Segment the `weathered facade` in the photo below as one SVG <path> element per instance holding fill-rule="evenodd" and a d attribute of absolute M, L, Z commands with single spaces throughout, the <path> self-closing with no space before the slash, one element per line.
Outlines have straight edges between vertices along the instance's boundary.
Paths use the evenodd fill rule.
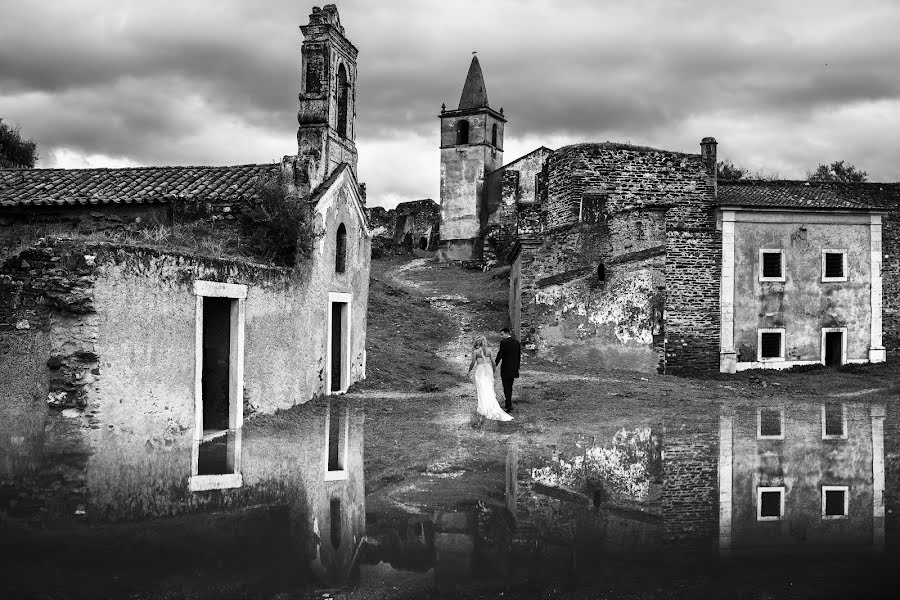
<path fill-rule="evenodd" d="M 0 171 L 0 198 L 4 259 L 0 268 L 0 377 L 4 382 L 0 436 L 3 513 L 23 523 L 69 525 L 178 516 L 267 505 L 288 507 L 288 527 L 301 558 L 328 579 L 344 579 L 364 529 L 361 407 L 342 402 L 337 395 L 365 376 L 365 341 L 371 237 L 355 172 L 351 111 L 342 129 L 327 106 L 320 107 L 320 120 L 330 140 L 315 163 L 302 144 L 310 115 L 301 96 L 300 154 L 273 165 L 93 170 Z M 234 251 L 254 242 L 238 224 L 258 202 L 262 181 L 274 177 L 282 181 L 283 201 L 308 208 L 308 219 L 297 234 L 312 243 L 292 264 L 282 265 Z M 311 14 L 307 39 L 349 48 L 333 4 Z M 179 227 L 206 233 L 211 245 L 194 247 L 167 241 Z M 327 59 L 321 73 L 324 98 L 346 82 Z M 342 92 L 353 98 L 355 62 Z M 303 45 L 303 69 L 311 59 L 311 45 Z"/>
<path fill-rule="evenodd" d="M 385 247 L 397 252 L 408 253 L 415 249 L 426 251 L 437 251 L 440 235 L 440 206 L 431 199 L 402 202 L 393 209 L 387 210 L 382 207 L 366 208 L 373 234 Z"/>

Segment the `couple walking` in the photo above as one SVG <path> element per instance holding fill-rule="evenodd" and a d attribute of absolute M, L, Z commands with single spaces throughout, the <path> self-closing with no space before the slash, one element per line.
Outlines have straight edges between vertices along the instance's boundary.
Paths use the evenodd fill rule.
<path fill-rule="evenodd" d="M 508 421 L 514 418 L 507 413 L 513 411 L 512 400 L 512 390 L 514 379 L 519 376 L 519 371 L 521 352 L 520 343 L 512 337 L 509 328 L 504 328 L 500 331 L 503 337 L 495 360 L 491 359 L 487 346 L 487 339 L 483 336 L 475 340 L 472 358 L 469 368 L 469 374 L 475 368 L 475 380 L 477 400 L 477 413 L 489 419 L 504 421 Z M 501 409 L 497 400 L 494 388 L 494 381 L 495 369 L 499 364 L 500 368 L 505 398 L 505 411 Z"/>

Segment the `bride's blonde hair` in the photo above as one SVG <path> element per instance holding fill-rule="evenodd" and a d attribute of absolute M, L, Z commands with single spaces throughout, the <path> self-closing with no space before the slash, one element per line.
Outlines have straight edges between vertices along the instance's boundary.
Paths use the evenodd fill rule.
<path fill-rule="evenodd" d="M 484 349 L 487 345 L 487 341 L 485 336 L 476 337 L 473 344 L 473 349 L 477 350 L 478 349 L 482 349 L 482 354 Z"/>

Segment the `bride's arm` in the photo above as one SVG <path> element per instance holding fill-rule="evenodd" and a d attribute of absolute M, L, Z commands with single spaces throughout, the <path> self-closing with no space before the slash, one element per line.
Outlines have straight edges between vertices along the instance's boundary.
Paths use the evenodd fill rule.
<path fill-rule="evenodd" d="M 476 361 L 476 357 L 474 351 L 472 355 L 472 356 L 468 370 L 468 374 L 471 374 L 471 372 L 474 367 Z"/>

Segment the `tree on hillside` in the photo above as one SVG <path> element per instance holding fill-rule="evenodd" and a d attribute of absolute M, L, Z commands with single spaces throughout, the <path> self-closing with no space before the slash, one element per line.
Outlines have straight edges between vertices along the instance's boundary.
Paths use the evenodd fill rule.
<path fill-rule="evenodd" d="M 18 126 L 10 128 L 0 117 L 0 168 L 18 168 L 33 169 L 38 158 L 36 143 L 32 140 L 22 139 Z"/>
<path fill-rule="evenodd" d="M 738 181 L 748 175 L 749 171 L 746 169 L 735 166 L 731 161 L 719 161 L 717 164 L 717 179 L 729 181 Z"/>
<path fill-rule="evenodd" d="M 825 182 L 863 182 L 867 181 L 868 173 L 858 169 L 852 164 L 845 164 L 845 161 L 836 161 L 828 165 L 824 164 L 820 164 L 815 171 L 807 172 L 807 179 L 810 181 Z"/>

